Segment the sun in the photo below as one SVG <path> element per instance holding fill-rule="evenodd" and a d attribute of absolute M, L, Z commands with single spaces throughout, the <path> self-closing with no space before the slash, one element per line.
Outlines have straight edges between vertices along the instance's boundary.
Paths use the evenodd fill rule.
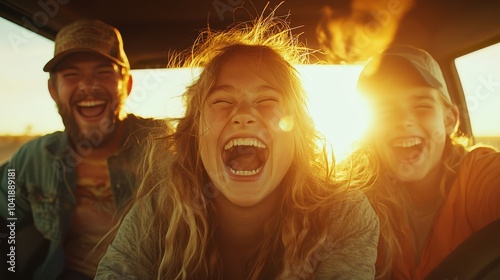
<path fill-rule="evenodd" d="M 356 82 L 363 65 L 301 65 L 297 67 L 302 79 L 304 87 L 308 94 L 309 102 L 309 110 L 315 122 L 316 128 L 323 134 L 333 147 L 333 151 L 337 162 L 341 161 L 349 152 L 352 148 L 354 143 L 362 137 L 369 125 L 370 116 L 366 102 L 364 100 L 356 90 Z"/>
<path fill-rule="evenodd" d="M 296 65 L 309 99 L 309 110 L 314 120 L 317 129 L 323 134 L 333 147 L 334 154 L 337 162 L 343 159 L 351 149 L 353 143 L 360 138 L 367 127 L 369 115 L 363 100 L 355 89 L 357 78 L 362 69 L 362 65 Z M 125 106 L 128 111 L 146 117 L 179 117 L 183 115 L 185 109 L 181 97 L 185 90 L 199 75 L 200 69 L 176 68 L 178 69 L 163 69 L 133 70 L 134 86 Z M 286 126 L 291 125 L 285 120 L 279 126 Z"/>

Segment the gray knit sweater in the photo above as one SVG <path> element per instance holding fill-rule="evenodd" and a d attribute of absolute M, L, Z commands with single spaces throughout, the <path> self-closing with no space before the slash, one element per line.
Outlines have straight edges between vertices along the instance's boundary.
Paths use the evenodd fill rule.
<path fill-rule="evenodd" d="M 326 244 L 320 248 L 313 258 L 316 268 L 314 273 L 305 273 L 299 268 L 293 269 L 292 274 L 282 278 L 289 279 L 373 279 L 375 274 L 375 263 L 377 252 L 377 245 L 379 234 L 379 221 L 365 196 L 361 195 L 356 201 L 345 202 L 337 205 L 332 209 L 330 217 L 325 217 L 330 225 L 331 234 Z M 136 204 L 125 218 L 114 240 L 107 250 L 99 265 L 95 279 L 156 279 L 156 273 L 153 267 L 153 256 L 157 255 L 154 248 L 147 248 L 136 241 L 144 237 L 140 224 L 140 218 L 136 216 L 139 208 Z M 153 211 L 151 207 L 145 211 Z"/>

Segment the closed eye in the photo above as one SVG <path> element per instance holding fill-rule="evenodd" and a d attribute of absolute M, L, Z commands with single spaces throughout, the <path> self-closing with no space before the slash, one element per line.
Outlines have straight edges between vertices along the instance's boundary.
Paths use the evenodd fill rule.
<path fill-rule="evenodd" d="M 110 66 L 104 66 L 106 67 L 101 67 L 97 70 L 97 74 L 100 75 L 107 75 L 114 74 L 115 72 L 115 68 Z"/>
<path fill-rule="evenodd" d="M 431 109 L 435 107 L 431 104 L 419 104 L 414 107 L 417 109 Z"/>
<path fill-rule="evenodd" d="M 62 73 L 62 76 L 66 78 L 74 77 L 78 75 L 78 72 L 70 71 L 66 71 Z"/>
<path fill-rule="evenodd" d="M 107 75 L 112 74 L 115 72 L 112 70 L 102 70 L 98 71 L 98 74 L 101 75 Z"/>
<path fill-rule="evenodd" d="M 233 104 L 233 102 L 229 100 L 223 99 L 217 99 L 212 102 L 213 105 L 218 104 Z"/>
<path fill-rule="evenodd" d="M 276 98 L 272 97 L 268 98 L 264 98 L 257 101 L 257 103 L 272 102 L 276 102 L 280 101 Z"/>

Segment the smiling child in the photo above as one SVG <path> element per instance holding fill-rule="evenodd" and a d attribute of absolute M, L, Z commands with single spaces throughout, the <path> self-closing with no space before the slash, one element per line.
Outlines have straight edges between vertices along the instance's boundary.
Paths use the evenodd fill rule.
<path fill-rule="evenodd" d="M 368 100 L 373 112 L 373 123 L 365 141 L 365 151 L 374 152 L 377 170 L 376 183 L 367 195 L 379 217 L 381 226 L 381 236 L 377 264 L 377 275 L 393 279 L 423 279 L 460 244 L 469 237 L 500 217 L 500 154 L 492 149 L 484 147 L 466 149 L 461 145 L 457 136 L 458 120 L 458 109 L 451 99 L 440 67 L 430 54 L 423 50 L 409 46 L 393 46 L 372 58 L 364 68 L 358 80 L 358 89 Z"/>

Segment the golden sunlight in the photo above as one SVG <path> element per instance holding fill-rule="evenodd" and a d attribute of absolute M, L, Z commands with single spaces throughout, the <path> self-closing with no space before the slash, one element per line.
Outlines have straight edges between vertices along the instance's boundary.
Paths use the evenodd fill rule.
<path fill-rule="evenodd" d="M 353 143 L 361 137 L 367 127 L 369 114 L 361 98 L 355 90 L 357 78 L 362 68 L 362 65 L 298 65 L 297 68 L 309 97 L 309 110 L 315 122 L 316 127 L 332 145 L 337 163 L 349 153 Z M 133 70 L 134 82 L 132 93 L 129 97 L 125 106 L 127 110 L 136 114 L 147 117 L 179 117 L 183 115 L 184 111 L 181 95 L 185 89 L 199 74 L 199 69 L 194 71 L 189 69 L 152 69 L 148 70 Z M 291 129 L 294 125 L 293 119 L 286 117 L 279 122 L 280 128 L 286 131 Z"/>
<path fill-rule="evenodd" d="M 279 126 L 281 130 L 286 131 L 290 131 L 292 130 L 294 126 L 294 122 L 293 118 L 289 117 L 290 116 L 286 116 L 282 118 L 281 118 L 279 122 Z"/>
<path fill-rule="evenodd" d="M 356 141 L 360 139 L 367 128 L 369 123 L 369 115 L 367 106 L 355 88 L 357 79 L 359 74 L 362 69 L 362 65 L 303 65 L 297 67 L 302 77 L 304 86 L 309 96 L 309 109 L 317 128 L 326 138 L 332 145 L 335 157 L 337 162 L 341 161 L 349 152 Z"/>

